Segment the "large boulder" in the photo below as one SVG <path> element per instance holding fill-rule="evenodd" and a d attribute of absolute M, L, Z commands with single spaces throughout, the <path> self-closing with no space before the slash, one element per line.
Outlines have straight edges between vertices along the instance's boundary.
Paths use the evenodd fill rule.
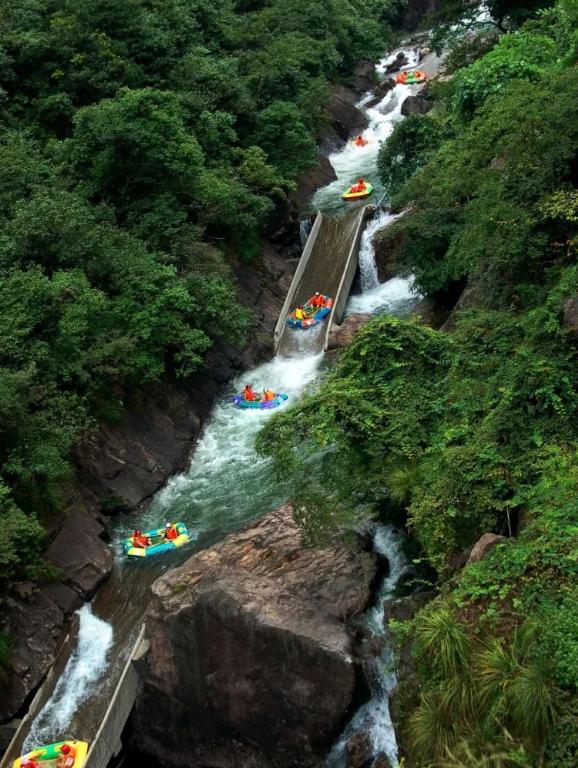
<path fill-rule="evenodd" d="M 401 108 L 401 115 L 406 116 L 417 114 L 425 114 L 431 109 L 432 105 L 430 101 L 421 95 L 416 95 L 414 96 L 408 96 L 403 102 Z"/>
<path fill-rule="evenodd" d="M 366 731 L 358 731 L 347 741 L 346 750 L 349 768 L 363 768 L 371 758 L 373 754 L 373 746 L 370 734 Z"/>
<path fill-rule="evenodd" d="M 341 325 L 333 327 L 329 335 L 328 344 L 328 349 L 341 349 L 350 345 L 359 329 L 371 319 L 371 315 L 363 313 L 353 313 L 345 318 Z"/>
<path fill-rule="evenodd" d="M 467 565 L 481 561 L 495 545 L 501 541 L 505 541 L 505 537 L 503 536 L 491 533 L 485 533 L 475 544 L 470 553 L 467 561 Z"/>
<path fill-rule="evenodd" d="M 378 105 L 389 92 L 395 88 L 396 82 L 391 78 L 387 78 L 378 84 L 373 90 L 374 96 L 365 104 L 366 108 L 372 108 Z"/>
<path fill-rule="evenodd" d="M 335 738 L 352 704 L 356 679 L 353 643 L 346 620 L 361 613 L 369 602 L 375 567 L 373 555 L 337 542 L 325 549 L 304 548 L 290 507 L 285 505 L 245 530 L 228 536 L 222 543 L 196 555 L 155 582 L 146 619 L 146 634 L 151 646 L 143 661 L 142 686 L 132 718 L 133 746 L 167 766 L 194 765 L 198 768 L 235 765 L 235 751 L 241 750 L 243 758 L 237 764 L 280 768 L 316 766 Z"/>
<path fill-rule="evenodd" d="M 297 179 L 296 191 L 291 195 L 300 210 L 306 209 L 311 198 L 318 189 L 338 179 L 328 158 L 323 155 L 319 155 L 317 164 L 303 172 Z"/>
<path fill-rule="evenodd" d="M 89 599 L 112 570 L 114 556 L 112 551 L 103 540 L 104 528 L 95 518 L 85 513 L 77 512 L 65 520 L 59 532 L 50 544 L 46 552 L 46 559 L 63 572 L 68 586 L 84 598 Z M 63 592 L 62 586 L 55 594 L 57 599 Z"/>

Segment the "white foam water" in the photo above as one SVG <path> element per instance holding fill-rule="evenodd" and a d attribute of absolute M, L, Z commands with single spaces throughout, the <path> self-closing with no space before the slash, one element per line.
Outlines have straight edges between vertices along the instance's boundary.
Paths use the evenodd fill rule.
<path fill-rule="evenodd" d="M 70 734 L 66 731 L 80 703 L 89 699 L 93 693 L 97 691 L 98 685 L 107 666 L 107 655 L 113 640 L 113 630 L 111 625 L 94 615 L 90 605 L 85 605 L 78 611 L 79 619 L 79 633 L 76 647 L 61 676 L 52 695 L 36 718 L 23 745 L 23 754 L 37 746 L 50 743 L 65 738 L 82 738 L 82 734 Z"/>
<path fill-rule="evenodd" d="M 300 394 L 314 386 L 323 354 L 310 355 L 305 352 L 303 356 L 277 357 L 238 377 L 229 388 L 229 393 L 216 405 L 194 452 L 189 469 L 171 480 L 156 496 L 146 517 L 153 523 L 168 515 L 173 519 L 183 519 L 195 536 L 216 526 L 224 531 L 235 529 L 237 521 L 241 523 L 269 510 L 277 499 L 282 502 L 283 490 L 270 472 L 270 460 L 255 454 L 255 439 L 258 432 L 273 414 L 291 405 Z M 275 391 L 288 394 L 288 400 L 280 409 L 262 410 L 244 410 L 234 407 L 230 401 L 230 395 L 241 390 L 245 383 L 251 383 L 256 391 L 269 387 Z M 303 332 L 303 344 L 307 343 L 307 336 Z"/>
<path fill-rule="evenodd" d="M 417 94 L 422 86 L 418 84 L 412 85 L 396 84 L 379 103 L 370 108 L 365 107 L 373 98 L 373 93 L 367 93 L 356 105 L 365 111 L 368 121 L 368 127 L 360 134 L 368 143 L 361 148 L 351 141 L 343 148 L 329 155 L 329 160 L 335 172 L 337 180 L 319 190 L 313 198 L 313 207 L 326 212 L 334 212 L 345 209 L 348 205 L 341 200 L 341 193 L 359 177 L 363 177 L 374 185 L 374 199 L 378 199 L 382 191 L 376 168 L 380 144 L 390 136 L 396 124 L 402 119 L 401 106 L 407 96 Z M 376 71 L 381 74 L 401 50 L 408 58 L 408 64 L 402 69 L 413 69 L 419 60 L 419 49 L 404 47 L 383 58 L 376 66 Z"/>
<path fill-rule="evenodd" d="M 384 601 L 391 596 L 402 578 L 411 573 L 412 569 L 402 550 L 403 533 L 394 527 L 387 525 L 376 525 L 374 531 L 373 548 L 381 556 L 387 559 L 389 566 L 387 575 L 382 581 L 373 606 L 365 613 L 364 622 L 371 635 L 384 640 L 382 654 L 367 662 L 366 667 L 371 695 L 371 699 L 358 710 L 331 751 L 326 761 L 326 768 L 348 768 L 346 746 L 349 739 L 357 732 L 366 732 L 371 740 L 373 756 L 384 754 L 393 766 L 398 766 L 398 749 L 389 707 L 389 697 L 397 683 L 394 667 L 393 652 L 387 629 L 384 625 Z"/>

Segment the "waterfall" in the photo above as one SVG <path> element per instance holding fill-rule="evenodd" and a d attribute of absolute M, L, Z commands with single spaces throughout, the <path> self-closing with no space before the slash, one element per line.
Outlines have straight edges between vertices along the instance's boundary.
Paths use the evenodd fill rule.
<path fill-rule="evenodd" d="M 61 738 L 82 738 L 82 734 L 69 734 L 65 732 L 80 703 L 85 701 L 97 690 L 101 677 L 107 666 L 107 655 L 113 641 L 113 630 L 110 624 L 94 616 L 90 605 L 85 605 L 78 611 L 79 619 L 79 633 L 76 648 L 68 662 L 59 680 L 51 697 L 44 706 L 34 721 L 23 746 L 23 753 L 41 745 L 53 742 Z"/>
<path fill-rule="evenodd" d="M 328 756 L 325 768 L 348 768 L 346 746 L 349 739 L 357 732 L 366 732 L 371 740 L 373 755 L 385 754 L 394 767 L 398 761 L 397 743 L 389 709 L 389 697 L 397 683 L 393 663 L 393 652 L 384 623 L 384 602 L 392 594 L 402 578 L 412 571 L 402 549 L 403 533 L 392 526 L 384 525 L 375 525 L 373 543 L 373 550 L 389 562 L 389 574 L 382 580 L 373 605 L 364 615 L 364 623 L 371 636 L 383 639 L 384 643 L 382 652 L 367 662 L 367 673 L 371 696 L 369 701 L 357 711 Z"/>
<path fill-rule="evenodd" d="M 300 241 L 302 250 L 305 246 L 311 230 L 312 229 L 313 221 L 310 217 L 300 219 L 299 223 Z"/>

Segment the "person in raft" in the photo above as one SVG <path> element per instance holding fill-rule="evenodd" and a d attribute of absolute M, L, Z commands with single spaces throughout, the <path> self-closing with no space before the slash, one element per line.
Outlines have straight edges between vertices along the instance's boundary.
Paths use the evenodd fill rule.
<path fill-rule="evenodd" d="M 56 768 L 70 768 L 74 765 L 76 754 L 75 748 L 68 744 L 64 744 L 60 749 L 60 753 L 57 759 L 56 764 Z"/>
<path fill-rule="evenodd" d="M 270 389 L 265 389 L 263 393 L 263 400 L 266 402 L 272 401 L 275 397 L 275 393 Z"/>
<path fill-rule="evenodd" d="M 174 524 L 167 522 L 165 527 L 164 538 L 167 542 L 178 538 L 178 532 Z"/>
<path fill-rule="evenodd" d="M 21 763 L 21 768 L 39 768 L 39 765 L 34 758 L 24 758 Z"/>
<path fill-rule="evenodd" d="M 132 538 L 131 536 L 133 546 L 136 548 L 145 548 L 149 546 L 150 542 L 149 538 L 143 535 L 139 529 L 134 531 Z"/>
<path fill-rule="evenodd" d="M 325 306 L 325 298 L 317 291 L 311 299 L 310 303 L 312 307 L 317 308 L 321 308 Z"/>
<path fill-rule="evenodd" d="M 296 319 L 299 320 L 303 320 L 305 317 L 302 306 L 300 304 L 296 309 L 294 314 Z"/>
<path fill-rule="evenodd" d="M 251 401 L 256 401 L 259 399 L 252 387 L 252 384 L 246 384 L 243 390 L 243 396 L 244 400 Z"/>
<path fill-rule="evenodd" d="M 364 179 L 363 178 L 359 178 L 356 185 L 351 186 L 351 192 L 354 193 L 358 193 L 363 192 L 366 188 L 366 183 Z"/>

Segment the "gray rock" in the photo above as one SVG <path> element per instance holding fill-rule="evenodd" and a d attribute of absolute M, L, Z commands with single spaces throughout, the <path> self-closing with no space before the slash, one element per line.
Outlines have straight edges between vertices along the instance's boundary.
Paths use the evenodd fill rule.
<path fill-rule="evenodd" d="M 409 96 L 403 101 L 401 108 L 401 114 L 405 116 L 417 114 L 425 114 L 430 110 L 432 105 L 429 100 L 419 95 Z"/>
<path fill-rule="evenodd" d="M 348 762 L 348 768 L 361 768 L 371 759 L 373 750 L 371 738 L 369 733 L 365 731 L 358 731 L 347 741 L 346 750 Z"/>
<path fill-rule="evenodd" d="M 171 767 L 194 763 L 200 768 L 215 765 L 212 744 L 227 752 L 227 747 L 239 742 L 276 768 L 317 765 L 337 735 L 352 703 L 356 679 L 353 643 L 346 620 L 363 612 L 370 600 L 375 561 L 370 554 L 340 543 L 324 549 L 303 548 L 290 507 L 282 507 L 243 531 L 233 534 L 211 549 L 199 553 L 155 582 L 145 625 L 151 648 L 144 660 L 143 686 L 135 707 L 132 724 L 134 738 L 141 751 Z"/>
<path fill-rule="evenodd" d="M 478 541 L 471 550 L 466 565 L 478 562 L 484 558 L 491 549 L 498 543 L 507 539 L 503 536 L 490 533 L 485 533 Z"/>
<path fill-rule="evenodd" d="M 8 670 L 6 680 L 0 683 L 0 722 L 5 723 L 17 715 L 32 693 L 39 687 L 52 664 L 59 640 L 64 627 L 65 617 L 63 612 L 49 595 L 36 585 L 27 583 L 21 588 L 5 593 L 0 600 L 0 630 L 8 636 L 11 644 Z"/>
<path fill-rule="evenodd" d="M 342 349 L 350 345 L 355 335 L 363 325 L 364 325 L 371 319 L 371 315 L 362 313 L 354 313 L 345 318 L 341 325 L 332 329 L 329 336 L 328 345 L 328 349 Z"/>
<path fill-rule="evenodd" d="M 394 79 L 388 78 L 377 85 L 373 90 L 374 94 L 373 98 L 366 103 L 366 108 L 372 108 L 376 106 L 382 101 L 386 94 L 394 88 L 396 84 Z"/>
<path fill-rule="evenodd" d="M 46 559 L 64 572 L 68 584 L 83 597 L 87 599 L 93 595 L 97 588 L 109 574 L 112 568 L 114 557 L 113 552 L 102 539 L 104 528 L 96 519 L 87 514 L 78 512 L 66 519 L 59 533 L 46 550 Z M 63 592 L 59 599 L 69 600 Z"/>

